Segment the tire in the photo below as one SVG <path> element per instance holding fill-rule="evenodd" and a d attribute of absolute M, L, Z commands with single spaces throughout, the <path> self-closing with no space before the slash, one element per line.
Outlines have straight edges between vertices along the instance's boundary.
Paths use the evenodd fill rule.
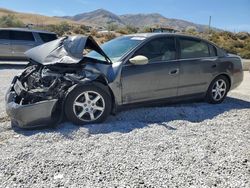
<path fill-rule="evenodd" d="M 112 106 L 112 101 L 109 92 L 102 84 L 93 84 L 89 85 L 85 85 L 79 86 L 72 90 L 68 95 L 65 101 L 64 111 L 66 116 L 68 120 L 75 124 L 80 125 L 96 123 L 100 123 L 106 120 L 106 118 L 110 115 Z"/>
<path fill-rule="evenodd" d="M 230 87 L 230 84 L 228 78 L 222 75 L 217 77 L 211 82 L 211 83 L 208 89 L 206 96 L 206 100 L 208 103 L 215 104 L 219 104 L 223 102 L 226 97 Z"/>

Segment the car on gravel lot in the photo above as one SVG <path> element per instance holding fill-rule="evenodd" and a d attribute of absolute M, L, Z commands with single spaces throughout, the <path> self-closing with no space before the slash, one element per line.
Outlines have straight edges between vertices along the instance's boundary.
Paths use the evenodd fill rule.
<path fill-rule="evenodd" d="M 141 103 L 146 104 L 157 101 L 193 98 L 204 98 L 208 103 L 217 104 L 223 102 L 229 90 L 238 86 L 243 81 L 242 63 L 240 57 L 228 54 L 214 44 L 202 39 L 178 34 L 151 33 L 149 34 L 138 34 L 123 36 L 112 40 L 100 46 L 95 42 L 91 36 L 82 36 L 64 37 L 34 48 L 26 52 L 30 62 L 22 74 L 14 78 L 10 88 L 6 95 L 6 109 L 13 122 L 21 127 L 26 128 L 48 125 L 54 125 L 66 118 L 75 124 L 102 123 L 111 113 L 115 113 L 120 106 Z"/>
<path fill-rule="evenodd" d="M 29 29 L 15 28 L 0 28 L 0 58 L 11 58 L 9 59 L 16 58 L 14 59 L 21 58 L 25 58 L 25 51 L 26 51 L 34 47 L 53 40 L 57 39 L 57 35 L 55 33 L 51 32 L 34 30 Z"/>

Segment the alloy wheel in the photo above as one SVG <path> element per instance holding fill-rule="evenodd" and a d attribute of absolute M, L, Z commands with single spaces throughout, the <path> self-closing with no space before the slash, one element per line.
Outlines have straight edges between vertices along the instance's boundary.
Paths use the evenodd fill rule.
<path fill-rule="evenodd" d="M 87 122 L 91 122 L 97 120 L 103 113 L 105 109 L 105 103 L 103 98 L 99 93 L 92 91 L 86 91 L 77 96 L 73 104 L 73 110 L 76 116 L 81 120 Z"/>
<path fill-rule="evenodd" d="M 212 88 L 212 96 L 215 101 L 219 101 L 226 95 L 227 91 L 227 86 L 226 82 L 222 79 L 218 79 L 220 80 L 217 80 L 214 84 Z"/>

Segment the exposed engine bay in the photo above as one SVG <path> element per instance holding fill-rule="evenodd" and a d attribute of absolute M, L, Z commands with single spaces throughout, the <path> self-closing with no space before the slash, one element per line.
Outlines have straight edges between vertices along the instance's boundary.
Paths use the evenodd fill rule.
<path fill-rule="evenodd" d="M 69 88 L 73 85 L 78 83 L 87 76 L 83 70 L 83 65 L 66 67 L 50 66 L 45 66 L 37 64 L 39 65 L 34 65 L 27 67 L 27 68 L 18 79 L 14 85 L 14 89 L 18 96 L 16 102 L 23 105 L 30 104 L 45 100 L 58 99 L 62 99 Z"/>

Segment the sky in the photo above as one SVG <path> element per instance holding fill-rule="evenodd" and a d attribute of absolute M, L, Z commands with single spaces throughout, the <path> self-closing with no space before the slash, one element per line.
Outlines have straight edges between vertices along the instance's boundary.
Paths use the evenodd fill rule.
<path fill-rule="evenodd" d="M 37 13 L 50 16 L 69 16 L 102 8 L 119 15 L 125 14 L 150 13 L 158 13 L 168 18 L 175 18 L 189 21 L 200 24 L 208 24 L 209 20 L 209 16 L 212 16 L 212 26 L 218 28 L 237 32 L 242 31 L 246 31 L 250 32 L 250 0 L 119 0 L 121 1 L 115 0 L 0 0 L 0 7 L 17 11 L 22 12 Z"/>

